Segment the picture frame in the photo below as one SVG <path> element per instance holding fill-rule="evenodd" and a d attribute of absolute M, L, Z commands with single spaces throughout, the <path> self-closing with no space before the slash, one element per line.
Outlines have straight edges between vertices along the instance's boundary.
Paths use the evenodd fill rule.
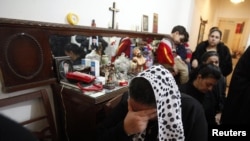
<path fill-rule="evenodd" d="M 198 36 L 197 44 L 198 44 L 203 41 L 203 38 L 205 30 L 205 26 L 207 22 L 207 20 L 203 20 L 201 16 L 200 19 L 200 24 Z"/>
<path fill-rule="evenodd" d="M 142 18 L 142 30 L 143 32 L 147 32 L 148 30 L 148 16 L 147 15 L 143 15 Z"/>
<path fill-rule="evenodd" d="M 158 33 L 158 14 L 157 13 L 153 13 L 153 28 L 152 32 L 154 33 Z"/>
<path fill-rule="evenodd" d="M 58 82 L 63 81 L 67 81 L 66 74 L 67 72 L 71 72 L 74 71 L 73 63 L 72 62 L 70 57 L 68 56 L 61 56 L 59 57 L 54 57 L 56 70 L 55 71 L 55 72 L 57 75 Z"/>

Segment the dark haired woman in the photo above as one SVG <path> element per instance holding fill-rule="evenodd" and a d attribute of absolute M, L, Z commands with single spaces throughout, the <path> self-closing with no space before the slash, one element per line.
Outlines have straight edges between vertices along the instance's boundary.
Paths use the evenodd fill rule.
<path fill-rule="evenodd" d="M 210 51 L 215 51 L 217 52 L 219 56 L 220 64 L 219 66 L 224 77 L 226 77 L 231 73 L 233 69 L 232 64 L 232 58 L 228 47 L 222 42 L 221 43 L 222 32 L 217 28 L 213 28 L 215 27 L 211 28 L 208 36 L 208 40 L 204 41 L 197 45 L 197 46 L 194 52 L 193 51 L 191 62 L 192 68 L 194 68 L 198 67 L 198 65 L 202 64 L 201 57 L 205 52 Z"/>
<path fill-rule="evenodd" d="M 216 94 L 212 91 L 214 87 L 217 83 L 220 78 L 221 78 L 221 74 L 220 69 L 216 66 L 212 64 L 202 64 L 197 68 L 191 71 L 189 79 L 189 81 L 185 84 L 179 86 L 181 92 L 185 93 L 189 95 L 190 95 L 199 101 L 203 106 L 208 124 L 209 126 L 213 126 L 217 125 L 215 119 L 215 117 L 217 112 L 217 108 L 218 103 L 216 99 Z"/>
<path fill-rule="evenodd" d="M 213 90 L 212 90 L 215 95 L 217 105 L 216 108 L 216 115 L 215 119 L 217 124 L 220 124 L 221 114 L 224 107 L 225 102 L 226 98 L 226 83 L 225 76 L 224 78 L 222 74 L 222 76 L 218 81 L 218 83 L 214 86 Z M 201 60 L 203 64 L 212 64 L 218 67 L 219 67 L 220 62 L 219 61 L 219 56 L 217 52 L 215 51 L 208 51 L 202 55 Z"/>
<path fill-rule="evenodd" d="M 71 59 L 73 63 L 73 65 L 80 65 L 81 63 L 81 59 L 85 58 L 85 55 L 82 48 L 81 48 L 77 45 L 72 43 L 68 43 L 70 44 L 67 44 L 64 48 L 65 55 L 69 56 Z"/>

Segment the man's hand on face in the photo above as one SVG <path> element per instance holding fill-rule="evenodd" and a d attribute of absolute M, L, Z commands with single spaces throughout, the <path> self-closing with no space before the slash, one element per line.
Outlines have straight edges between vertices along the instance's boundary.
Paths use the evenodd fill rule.
<path fill-rule="evenodd" d="M 128 102 L 128 112 L 124 120 L 124 129 L 126 133 L 130 135 L 133 134 L 139 133 L 144 131 L 146 128 L 149 120 L 154 119 L 156 119 L 157 115 L 157 111 L 156 108 L 151 108 L 151 107 L 144 110 L 142 110 L 134 111 L 131 105 L 131 99 L 129 99 Z"/>

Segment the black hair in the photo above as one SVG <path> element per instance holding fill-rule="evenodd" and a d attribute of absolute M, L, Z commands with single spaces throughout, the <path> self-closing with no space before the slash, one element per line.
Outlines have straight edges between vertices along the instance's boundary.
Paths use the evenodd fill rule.
<path fill-rule="evenodd" d="M 215 27 L 210 29 L 209 34 L 210 35 L 214 32 L 216 31 L 219 32 L 220 36 L 221 39 L 222 35 L 222 32 L 219 28 Z"/>
<path fill-rule="evenodd" d="M 209 31 L 210 32 L 213 30 L 218 29 L 219 31 L 219 27 L 215 26 L 214 26 L 210 28 Z"/>
<path fill-rule="evenodd" d="M 178 31 L 180 35 L 184 35 L 185 37 L 186 31 L 186 30 L 184 26 L 178 25 L 174 27 L 173 28 L 171 33 L 177 32 Z"/>
<path fill-rule="evenodd" d="M 76 44 L 72 43 L 69 43 L 64 46 L 64 51 L 70 52 L 71 50 L 74 54 L 78 55 L 83 58 L 85 57 L 85 55 L 82 48 L 80 47 Z"/>
<path fill-rule="evenodd" d="M 197 77 L 199 75 L 201 75 L 202 78 L 213 78 L 217 80 L 219 80 L 221 77 L 221 73 L 220 68 L 212 64 L 202 64 L 197 68 L 196 68 L 190 72 L 189 78 L 189 82 L 193 82 Z"/>
<path fill-rule="evenodd" d="M 201 62 L 206 62 L 208 58 L 212 56 L 216 56 L 219 57 L 218 53 L 215 51 L 207 51 L 209 52 L 205 52 L 201 57 Z"/>
<path fill-rule="evenodd" d="M 148 105 L 156 107 L 156 102 L 154 92 L 152 87 L 149 81 L 146 79 L 142 77 L 135 77 L 135 78 L 131 80 L 129 87 L 129 93 L 130 97 L 136 101 L 137 102 Z"/>
<path fill-rule="evenodd" d="M 182 44 L 183 43 L 187 43 L 189 40 L 189 33 L 187 32 L 185 32 L 184 37 L 184 39 L 181 39 Z"/>

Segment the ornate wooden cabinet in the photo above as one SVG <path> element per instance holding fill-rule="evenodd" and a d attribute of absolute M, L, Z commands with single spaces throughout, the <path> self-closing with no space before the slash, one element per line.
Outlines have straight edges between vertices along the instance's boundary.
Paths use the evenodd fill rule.
<path fill-rule="evenodd" d="M 58 117 L 60 117 L 58 120 L 58 128 L 61 135 L 61 141 L 67 140 L 74 141 L 84 140 L 93 141 L 95 140 L 95 129 L 100 122 L 105 118 L 105 113 L 104 104 L 109 100 L 119 95 L 124 93 L 127 89 L 127 87 L 117 88 L 116 90 L 108 91 L 105 95 L 101 96 L 95 98 L 84 94 L 78 89 L 61 85 L 53 85 L 53 89 L 55 98 L 55 104 L 57 105 Z"/>

